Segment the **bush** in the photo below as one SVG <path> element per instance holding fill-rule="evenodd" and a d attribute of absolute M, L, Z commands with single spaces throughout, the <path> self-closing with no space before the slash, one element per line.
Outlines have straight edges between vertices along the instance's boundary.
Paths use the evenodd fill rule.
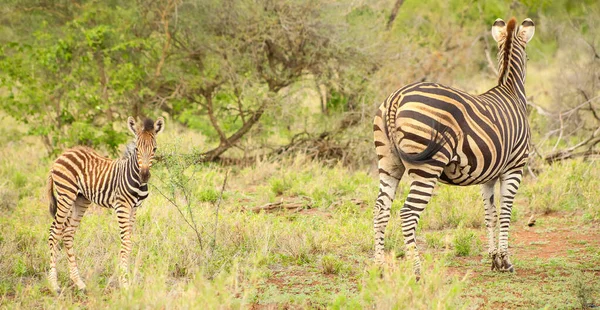
<path fill-rule="evenodd" d="M 283 194 L 292 187 L 291 184 L 288 180 L 279 178 L 273 178 L 269 180 L 270 188 L 271 186 L 271 191 L 278 196 Z"/>
<path fill-rule="evenodd" d="M 583 273 L 578 270 L 573 273 L 571 284 L 573 292 L 577 298 L 579 305 L 581 309 L 589 309 L 593 301 L 592 292 L 593 294 L 593 289 L 590 285 L 590 283 L 593 283 L 593 274 Z"/>
<path fill-rule="evenodd" d="M 198 200 L 202 202 L 207 202 L 214 203 L 218 201 L 219 197 L 219 192 L 216 190 L 212 188 L 204 188 L 203 190 L 202 188 L 198 194 Z"/>
<path fill-rule="evenodd" d="M 479 247 L 481 247 L 480 241 L 476 237 L 474 232 L 469 230 L 463 229 L 461 226 L 456 232 L 453 241 L 454 248 L 454 252 L 456 256 L 469 256 L 477 252 Z"/>
<path fill-rule="evenodd" d="M 332 255 L 324 255 L 321 261 L 322 273 L 325 274 L 333 274 L 335 275 L 340 273 L 343 267 L 343 263 L 342 262 Z"/>

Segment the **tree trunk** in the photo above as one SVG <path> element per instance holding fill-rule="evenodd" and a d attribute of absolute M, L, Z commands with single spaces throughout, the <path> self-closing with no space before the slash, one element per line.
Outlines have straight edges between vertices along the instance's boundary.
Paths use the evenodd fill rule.
<path fill-rule="evenodd" d="M 397 0 L 395 3 L 391 13 L 390 17 L 386 26 L 386 30 L 390 30 L 393 23 L 396 18 L 398 12 L 400 8 L 404 1 L 405 0 Z"/>
<path fill-rule="evenodd" d="M 215 161 L 221 155 L 236 144 L 260 119 L 265 110 L 267 103 L 265 102 L 260 106 L 258 110 L 254 112 L 250 118 L 245 122 L 241 128 L 232 135 L 224 140 L 221 141 L 219 145 L 215 148 L 202 154 L 198 161 L 202 162 L 211 161 Z"/>

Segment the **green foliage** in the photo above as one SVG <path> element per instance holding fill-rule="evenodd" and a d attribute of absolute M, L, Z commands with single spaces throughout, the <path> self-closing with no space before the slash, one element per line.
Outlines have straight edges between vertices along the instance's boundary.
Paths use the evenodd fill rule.
<path fill-rule="evenodd" d="M 591 167 L 595 164 L 576 161 L 570 161 L 568 162 L 560 162 L 548 167 L 538 176 L 538 180 L 533 186 L 524 188 L 521 194 L 529 198 L 530 204 L 530 209 L 537 213 L 546 214 L 552 213 L 559 210 L 582 211 L 596 220 L 600 219 L 600 211 L 593 202 L 596 189 L 600 186 L 600 182 L 597 175 Z"/>
<path fill-rule="evenodd" d="M 437 249 L 443 248 L 445 246 L 444 242 L 442 238 L 443 235 L 439 233 L 433 232 L 425 234 L 425 240 L 427 247 Z"/>
<path fill-rule="evenodd" d="M 271 186 L 271 191 L 276 195 L 281 195 L 292 187 L 292 185 L 288 179 L 284 177 L 285 178 L 272 178 L 269 180 L 270 188 Z"/>
<path fill-rule="evenodd" d="M 344 266 L 342 262 L 334 256 L 332 255 L 326 255 L 321 258 L 321 264 L 322 272 L 325 274 L 330 274 L 335 275 L 339 274 L 342 270 Z"/>
<path fill-rule="evenodd" d="M 598 279 L 586 273 L 600 265 L 600 254 L 593 240 L 586 244 L 563 243 L 569 255 L 548 259 L 526 257 L 543 243 L 512 244 L 517 277 L 492 273 L 481 261 L 479 238 L 485 234 L 479 189 L 440 186 L 421 218 L 417 234 L 424 258 L 423 282 L 415 283 L 410 260 L 405 258 L 400 209 L 408 191 L 407 180 L 401 182 L 386 233 L 385 251 L 395 253 L 383 273 L 372 270 L 373 233 L 372 210 L 377 191 L 377 179 L 366 166 L 373 160 L 371 120 L 374 105 L 399 86 L 426 78 L 477 92 L 494 84 L 484 52 L 487 45 L 493 60 L 494 45 L 489 36 L 489 27 L 494 18 L 531 17 L 537 22 L 536 37 L 529 46 L 528 95 L 555 109 L 555 102 L 575 102 L 571 92 L 562 100 L 549 101 L 546 92 L 574 90 L 564 86 L 566 72 L 598 71 L 584 57 L 596 40 L 597 1 L 459 1 L 405 1 L 391 30 L 385 30 L 391 2 L 249 1 L 178 1 L 171 8 L 168 1 L 53 1 L 53 8 L 36 0 L 10 0 L 0 3 L 0 110 L 0 178 L 0 242 L 0 308 L 247 308 L 269 306 L 285 308 L 450 308 L 471 307 L 546 308 L 576 307 L 589 304 L 598 293 Z M 76 234 L 75 247 L 83 278 L 90 288 L 86 297 L 71 291 L 64 252 L 59 259 L 60 280 L 65 289 L 60 298 L 48 294 L 44 278 L 48 265 L 47 233 L 51 222 L 43 196 L 50 161 L 39 151 L 45 147 L 51 153 L 78 143 L 114 151 L 127 139 L 122 121 L 129 115 L 139 116 L 165 114 L 180 124 L 159 137 L 159 154 L 164 159 L 153 168 L 149 198 L 139 211 L 135 229 L 132 262 L 133 288 L 121 291 L 116 284 L 119 231 L 113 213 L 103 209 L 90 209 Z M 600 178 L 596 162 L 574 161 L 541 166 L 537 179 L 526 176 L 514 206 L 513 220 L 531 213 L 556 213 L 552 217 L 539 218 L 533 232 L 542 236 L 546 231 L 583 230 L 596 235 L 600 212 L 597 201 Z M 330 136 L 322 142 L 339 145 L 357 170 L 350 169 L 335 160 L 323 163 L 310 160 L 311 145 L 297 154 L 274 160 L 257 159 L 251 166 L 233 168 L 217 215 L 216 206 L 225 172 L 221 166 L 195 164 L 191 157 L 238 133 L 256 117 L 261 118 L 233 148 L 231 156 L 270 152 L 300 133 L 334 132 L 346 122 L 346 115 L 356 116 L 344 132 Z M 257 205 L 299 196 L 311 203 L 311 208 L 273 214 L 248 212 Z M 546 115 L 533 110 L 534 137 L 542 139 L 555 122 Z M 562 148 L 579 142 L 578 137 L 549 140 Z M 472 257 L 445 259 L 448 240 L 454 245 L 454 255 Z M 319 103 L 321 87 L 327 90 L 326 114 Z M 560 72 L 560 88 L 555 88 L 554 71 Z M 469 275 L 460 281 L 453 275 L 464 271 Z"/>
<path fill-rule="evenodd" d="M 416 282 L 408 261 L 393 264 L 390 268 L 386 268 L 381 276 L 378 270 L 371 269 L 366 272 L 363 283 L 358 296 L 352 299 L 357 301 L 364 307 L 372 307 L 386 309 L 393 309 L 405 307 L 418 309 L 422 308 L 453 309 L 464 305 L 464 301 L 459 301 L 458 297 L 463 288 L 463 283 L 455 279 L 445 282 L 443 275 L 443 269 L 440 263 L 434 263 L 430 257 L 426 257 L 423 265 L 424 269 L 423 277 L 428 280 L 421 283 Z M 345 308 L 352 302 L 342 299 L 336 299 L 337 307 Z"/>
<path fill-rule="evenodd" d="M 52 153 L 65 147 L 81 144 L 95 147 L 104 146 L 112 153 L 116 153 L 118 145 L 126 141 L 126 136 L 113 128 L 113 120 L 125 120 L 133 107 L 122 102 L 140 102 L 144 100 L 143 90 L 147 89 L 149 74 L 146 67 L 156 61 L 147 56 L 159 41 L 152 37 L 143 38 L 141 33 L 137 33 L 135 24 L 122 21 L 138 19 L 138 13 L 134 8 L 114 9 L 99 2 L 89 2 L 74 10 L 72 17 L 66 17 L 58 23 L 45 22 L 30 25 L 29 35 L 20 40 L 6 43 L 0 51 L 1 86 L 6 90 L 0 94 L 3 98 L 0 108 L 19 121 L 28 124 L 30 135 L 42 137 L 48 150 Z M 25 17 L 16 14 L 16 19 Z"/>
<path fill-rule="evenodd" d="M 218 191 L 212 188 L 203 188 L 199 190 L 198 196 L 198 200 L 202 202 L 207 202 L 214 203 L 218 201 L 220 194 Z"/>
<path fill-rule="evenodd" d="M 454 252 L 456 256 L 470 256 L 476 254 L 481 246 L 480 242 L 473 231 L 469 230 L 459 227 L 454 236 L 453 241 L 454 248 Z"/>

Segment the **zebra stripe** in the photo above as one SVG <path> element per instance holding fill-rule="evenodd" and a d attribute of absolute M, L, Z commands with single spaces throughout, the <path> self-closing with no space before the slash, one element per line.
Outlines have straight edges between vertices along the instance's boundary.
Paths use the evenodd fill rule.
<path fill-rule="evenodd" d="M 161 117 L 155 122 L 147 119 L 141 129 L 136 129 L 136 124 L 132 117 L 128 118 L 128 127 L 135 137 L 135 147 L 127 150 L 122 159 L 112 160 L 98 155 L 94 150 L 84 147 L 76 147 L 65 152 L 57 158 L 52 167 L 49 175 L 47 193 L 50 201 L 49 210 L 54 219 L 50 229 L 49 243 L 50 251 L 50 262 L 49 281 L 53 290 L 60 292 L 57 278 L 56 261 L 58 245 L 62 238 L 66 251 L 69 264 L 70 277 L 79 290 L 84 290 L 86 286 L 80 277 L 73 248 L 73 238 L 83 216 L 91 202 L 103 207 L 115 209 L 119 225 L 121 245 L 120 254 L 121 283 L 124 287 L 128 286 L 128 260 L 131 249 L 131 237 L 136 210 L 148 196 L 148 188 L 147 183 L 150 176 L 149 171 L 156 148 L 156 135 L 164 129 L 164 121 Z"/>
<path fill-rule="evenodd" d="M 526 58 L 525 47 L 534 34 L 534 23 L 528 18 L 518 28 L 514 17 L 507 23 L 498 18 L 492 26 L 492 36 L 498 43 L 499 51 L 498 55 L 499 71 L 498 85 L 483 94 L 472 95 L 460 90 L 435 83 L 422 82 L 408 85 L 392 93 L 381 105 L 374 119 L 374 142 L 378 160 L 380 184 L 374 210 L 375 250 L 375 261 L 383 263 L 384 236 L 397 186 L 404 173 L 411 177 L 410 191 L 400 212 L 403 233 L 408 254 L 414 261 L 415 276 L 420 277 L 420 260 L 416 245 L 415 232 L 421 213 L 431 199 L 433 190 L 438 182 L 453 185 L 464 186 L 481 184 L 485 210 L 485 220 L 488 233 L 488 249 L 492 262 L 492 269 L 514 271 L 508 253 L 508 234 L 513 200 L 521 181 L 523 168 L 528 157 L 530 133 L 526 112 L 526 99 L 524 86 Z M 500 208 L 498 244 L 497 248 L 494 238 L 498 218 L 494 201 L 494 187 L 498 180 L 500 184 Z"/>

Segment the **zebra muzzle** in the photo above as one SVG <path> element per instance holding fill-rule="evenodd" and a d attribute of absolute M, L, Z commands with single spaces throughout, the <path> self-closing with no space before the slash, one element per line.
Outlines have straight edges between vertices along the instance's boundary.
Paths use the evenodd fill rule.
<path fill-rule="evenodd" d="M 151 175 L 150 172 L 149 168 L 145 169 L 141 169 L 140 174 L 140 179 L 141 183 L 147 183 Z"/>

